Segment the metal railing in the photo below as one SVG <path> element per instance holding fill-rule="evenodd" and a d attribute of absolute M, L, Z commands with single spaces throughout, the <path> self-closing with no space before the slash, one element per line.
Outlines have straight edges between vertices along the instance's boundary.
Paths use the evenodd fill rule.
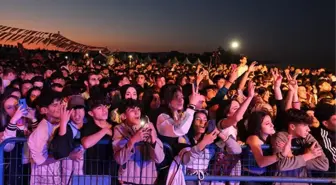
<path fill-rule="evenodd" d="M 296 183 L 335 183 L 336 179 L 332 178 L 311 178 L 289 177 L 285 177 L 263 176 L 250 176 L 246 175 L 238 176 L 231 176 L 227 175 L 221 176 L 215 176 L 209 172 L 209 175 L 205 175 L 204 179 L 201 181 L 224 182 L 231 181 L 238 181 L 243 182 L 241 181 L 260 182 L 276 182 L 289 183 L 287 182 Z M 28 140 L 25 138 L 11 138 L 3 141 L 0 145 L 0 185 L 5 185 L 5 164 L 6 166 L 5 159 L 6 161 L 4 147 L 9 143 L 24 143 Z M 91 184 L 86 181 L 92 181 L 92 178 L 88 178 L 84 176 L 72 176 L 73 180 L 71 184 Z M 198 176 L 190 176 L 186 175 L 185 178 L 186 181 L 199 181 Z M 164 143 L 165 150 L 171 151 L 171 147 L 169 145 Z M 102 145 L 106 145 L 111 143 L 106 141 L 102 141 L 97 144 Z M 269 146 L 262 146 L 263 149 L 269 149 Z M 250 149 L 246 146 L 242 146 L 243 149 Z M 97 180 L 92 184 L 100 184 Z M 106 182 L 101 181 L 102 185 Z M 117 182 L 113 184 L 119 184 Z M 27 174 L 28 176 L 31 174 Z M 113 146 L 108 146 L 111 147 Z M 118 168 L 113 168 L 116 169 Z"/>

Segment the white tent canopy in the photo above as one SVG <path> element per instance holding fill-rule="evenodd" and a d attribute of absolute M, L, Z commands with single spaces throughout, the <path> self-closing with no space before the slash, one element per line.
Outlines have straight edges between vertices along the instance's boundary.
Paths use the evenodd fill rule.
<path fill-rule="evenodd" d="M 183 62 L 183 64 L 189 65 L 193 65 L 192 64 L 188 59 L 188 58 L 187 56 Z"/>
<path fill-rule="evenodd" d="M 201 64 L 199 65 L 204 65 L 200 60 L 198 57 L 194 64 L 196 65 Z"/>
<path fill-rule="evenodd" d="M 163 65 L 167 66 L 171 66 L 171 59 L 170 59 Z"/>
<path fill-rule="evenodd" d="M 148 54 L 147 56 L 144 60 L 145 63 L 150 63 L 152 60 Z"/>
<path fill-rule="evenodd" d="M 175 56 L 171 61 L 171 64 L 179 63 L 179 62 Z"/>

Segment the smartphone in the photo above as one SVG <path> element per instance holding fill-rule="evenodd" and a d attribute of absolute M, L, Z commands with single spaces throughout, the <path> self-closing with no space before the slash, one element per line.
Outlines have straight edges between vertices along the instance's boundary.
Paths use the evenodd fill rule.
<path fill-rule="evenodd" d="M 148 124 L 148 117 L 143 117 L 143 119 L 142 117 L 139 125 L 136 125 L 131 128 L 135 131 L 133 132 L 137 132 L 139 130 L 143 128 L 147 128 L 148 127 L 147 122 Z"/>
<path fill-rule="evenodd" d="M 212 133 L 216 128 L 216 121 L 214 120 L 209 120 L 207 126 L 207 132 L 206 130 L 207 134 L 208 134 Z"/>
<path fill-rule="evenodd" d="M 23 99 L 19 99 L 19 106 L 23 107 L 21 108 L 27 109 L 27 106 L 26 99 L 22 98 Z"/>
<path fill-rule="evenodd" d="M 19 107 L 20 105 L 23 109 L 27 109 L 28 107 L 26 101 L 26 99 L 22 98 L 23 99 L 19 99 Z M 24 115 L 25 117 L 28 113 Z"/>
<path fill-rule="evenodd" d="M 149 119 L 147 116 L 145 116 L 141 119 L 140 126 L 141 124 L 141 128 L 147 128 L 148 127 Z"/>

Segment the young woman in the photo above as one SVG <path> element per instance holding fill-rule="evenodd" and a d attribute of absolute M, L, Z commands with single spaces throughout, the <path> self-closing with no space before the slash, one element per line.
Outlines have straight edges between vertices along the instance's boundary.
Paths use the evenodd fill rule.
<path fill-rule="evenodd" d="M 238 122 L 242 120 L 245 113 L 255 93 L 255 86 L 251 80 L 248 84 L 248 95 L 246 99 L 240 104 L 237 99 L 230 100 L 225 104 L 220 106 L 220 107 L 217 111 L 217 119 L 221 121 L 218 122 L 218 127 L 222 133 L 226 133 L 232 137 L 238 142 L 238 135 L 237 126 Z M 235 175 L 240 176 L 241 172 L 240 167 L 241 169 L 240 155 L 226 155 L 222 152 L 218 153 L 221 158 L 215 162 L 216 169 L 225 169 L 223 170 L 218 170 L 216 175 Z M 228 163 L 229 160 L 229 165 Z"/>
<path fill-rule="evenodd" d="M 137 90 L 135 86 L 128 84 L 126 85 L 125 85 L 120 88 L 120 92 L 122 99 L 130 99 L 137 100 L 138 98 Z"/>
<path fill-rule="evenodd" d="M 143 107 L 143 114 L 148 116 L 149 118 L 152 122 L 155 120 L 156 120 L 155 115 L 157 114 L 155 114 L 158 110 L 161 104 L 159 93 L 156 92 L 150 89 L 145 91 L 144 96 L 142 101 Z"/>
<path fill-rule="evenodd" d="M 215 127 L 215 123 L 212 125 L 208 123 L 208 117 L 207 112 L 202 110 L 195 112 L 194 119 L 191 127 L 187 135 L 185 136 L 186 142 L 189 146 L 181 150 L 178 157 L 182 159 L 181 162 L 184 166 L 186 170 L 186 175 L 194 175 L 198 176 L 201 181 L 205 174 L 210 174 L 208 170 L 210 160 L 214 157 L 217 146 L 213 143 L 218 136 L 220 140 L 224 145 L 218 146 L 224 149 L 224 146 L 227 153 L 234 154 L 241 154 L 241 148 L 234 138 L 229 135 L 222 133 Z M 176 173 L 172 164 L 169 173 L 173 175 L 169 177 L 168 181 L 172 181 L 175 177 L 174 173 Z M 202 184 L 209 184 L 212 182 L 201 182 L 187 181 L 186 183 L 187 185 Z"/>
<path fill-rule="evenodd" d="M 269 150 L 267 151 L 262 149 L 262 145 L 266 144 L 270 144 L 270 136 L 275 133 L 274 126 L 272 121 L 271 116 L 268 112 L 262 111 L 256 111 L 251 114 L 248 121 L 248 130 L 249 136 L 246 142 L 250 148 L 253 155 L 252 160 L 247 162 L 250 164 L 244 164 L 243 173 L 250 176 L 263 175 L 266 171 L 266 167 L 267 167 L 275 163 L 280 159 L 288 155 L 291 149 L 290 147 L 291 137 L 289 135 L 289 142 L 285 144 L 286 143 L 277 143 L 278 145 L 286 148 L 285 152 L 279 153 L 274 155 L 273 156 Z M 248 155 L 252 154 L 248 151 L 245 152 L 247 158 L 252 158 Z M 250 182 L 246 182 L 246 184 L 260 184 L 262 183 Z"/>
<path fill-rule="evenodd" d="M 36 103 L 33 102 L 39 97 L 41 93 L 41 89 L 37 87 L 34 87 L 30 89 L 27 93 L 27 98 L 26 96 L 27 104 L 28 106 L 32 108 L 36 108 Z"/>
<path fill-rule="evenodd" d="M 1 104 L 1 132 L 0 143 L 5 140 L 9 138 L 18 137 L 28 137 L 32 131 L 33 123 L 37 123 L 35 116 L 35 111 L 32 109 L 28 109 L 18 106 L 18 97 L 11 95 L 4 98 Z M 29 153 L 27 143 L 8 143 L 4 148 L 4 150 L 9 153 L 4 154 L 7 156 L 5 160 L 9 160 L 5 163 L 9 164 L 5 173 L 7 174 L 5 178 L 8 184 L 29 184 Z M 22 174 L 18 176 L 14 174 Z M 21 175 L 24 178 L 20 179 Z"/>
<path fill-rule="evenodd" d="M 190 103 L 187 109 L 184 112 L 184 99 L 181 88 L 175 85 L 168 85 L 161 90 L 163 90 L 161 98 L 163 100 L 164 104 L 162 108 L 163 113 L 159 114 L 156 124 L 157 129 L 159 134 L 163 140 L 163 142 L 167 142 L 171 147 L 172 145 L 174 154 L 177 155 L 180 149 L 179 147 L 179 143 L 186 144 L 179 138 L 187 134 L 190 128 L 192 123 L 195 110 L 195 106 L 199 101 L 202 95 L 196 94 L 194 90 L 192 94 L 189 98 Z"/>
<path fill-rule="evenodd" d="M 189 99 L 189 104 L 188 108 L 184 112 L 184 99 L 181 88 L 175 85 L 166 85 L 161 89 L 160 96 L 163 104 L 161 108 L 162 113 L 157 117 L 156 123 L 156 127 L 158 131 L 159 137 L 162 141 L 167 143 L 171 146 L 172 150 L 172 155 L 165 155 L 165 161 L 160 165 L 167 167 L 159 174 L 164 176 L 159 178 L 164 183 L 167 175 L 168 167 L 171 163 L 174 157 L 177 156 L 181 149 L 188 146 L 184 137 L 188 132 L 192 124 L 193 119 L 195 111 L 195 105 L 199 102 L 201 98 L 199 94 L 195 93 L 195 89 Z"/>

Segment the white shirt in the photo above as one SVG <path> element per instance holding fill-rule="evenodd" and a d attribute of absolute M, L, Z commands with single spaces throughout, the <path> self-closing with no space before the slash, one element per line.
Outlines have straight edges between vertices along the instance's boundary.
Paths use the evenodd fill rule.
<path fill-rule="evenodd" d="M 238 77 L 239 77 L 243 74 L 248 70 L 248 66 L 247 65 L 241 66 L 241 64 L 238 68 Z"/>
<path fill-rule="evenodd" d="M 33 131 L 28 140 L 28 144 L 32 159 L 31 168 L 31 174 L 30 185 L 36 185 L 53 184 L 57 185 L 61 184 L 60 162 L 58 161 L 53 163 L 42 165 L 48 158 L 49 154 L 48 153 L 48 145 L 51 140 L 53 136 L 54 132 L 59 125 L 55 125 L 48 122 L 47 120 L 43 119 L 38 125 L 36 129 Z"/>

